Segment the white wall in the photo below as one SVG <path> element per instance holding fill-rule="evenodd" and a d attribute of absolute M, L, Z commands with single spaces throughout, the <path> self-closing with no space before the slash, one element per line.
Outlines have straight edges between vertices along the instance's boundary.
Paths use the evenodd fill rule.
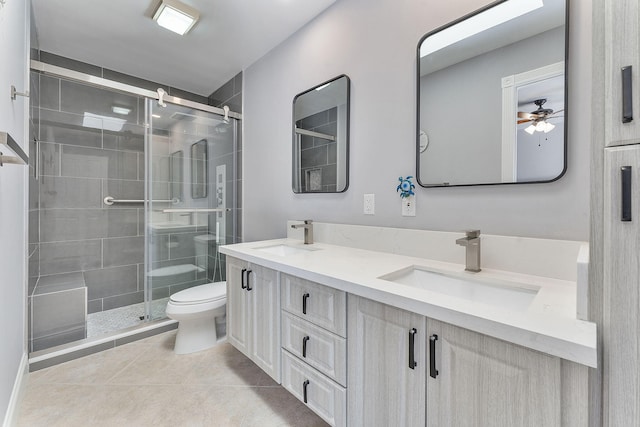
<path fill-rule="evenodd" d="M 27 208 L 27 166 L 6 165 L 0 168 L 0 348 L 0 420 L 5 417 L 22 357 L 26 351 L 25 313 L 26 309 L 26 286 L 27 232 L 25 223 Z M 7 131 L 24 150 L 28 150 L 26 126 L 28 107 L 28 99 L 19 97 L 13 102 L 9 95 L 10 86 L 14 84 L 19 92 L 28 89 L 28 78 L 27 59 L 28 55 L 29 1 L 21 0 L 6 0 L 5 6 L 0 5 L 0 89 L 0 131 Z M 2 149 L 5 155 L 11 154 Z"/>
<path fill-rule="evenodd" d="M 286 218 L 311 218 L 318 221 L 451 231 L 479 227 L 484 233 L 579 240 L 588 240 L 589 204 L 589 130 L 581 118 L 590 116 L 591 22 L 591 1 L 572 1 L 569 69 L 569 123 L 568 172 L 562 179 L 554 183 L 452 188 L 417 189 L 417 217 L 401 217 L 400 198 L 395 190 L 399 176 L 415 175 L 416 65 L 416 49 L 419 39 L 426 33 L 486 4 L 487 0 L 463 0 L 452 2 L 433 0 L 338 0 L 333 6 L 245 71 L 243 175 L 244 237 L 246 241 L 285 236 Z M 329 195 L 293 194 L 291 190 L 291 103 L 295 94 L 342 73 L 347 74 L 352 80 L 350 188 L 345 193 Z M 363 193 L 376 193 L 375 216 L 363 216 L 362 209 Z"/>

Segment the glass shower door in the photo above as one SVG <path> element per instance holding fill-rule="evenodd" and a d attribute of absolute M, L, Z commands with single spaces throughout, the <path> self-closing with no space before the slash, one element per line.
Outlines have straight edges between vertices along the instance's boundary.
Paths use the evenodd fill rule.
<path fill-rule="evenodd" d="M 148 99 L 146 105 L 147 122 L 145 168 L 146 179 L 145 234 L 145 289 L 147 305 L 147 315 L 150 320 L 164 318 L 166 304 L 171 294 L 190 287 L 225 279 L 224 256 L 217 251 L 220 244 L 233 243 L 235 232 L 236 134 L 237 124 L 234 119 L 223 120 L 221 116 L 208 112 L 167 102 L 165 107 L 158 106 L 157 101 Z"/>

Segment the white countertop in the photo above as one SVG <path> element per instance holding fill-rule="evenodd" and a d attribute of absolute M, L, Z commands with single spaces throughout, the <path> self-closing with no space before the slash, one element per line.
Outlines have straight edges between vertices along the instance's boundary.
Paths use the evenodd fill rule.
<path fill-rule="evenodd" d="M 490 269 L 484 269 L 478 273 L 464 272 L 464 265 L 394 254 L 319 243 L 309 246 L 320 250 L 306 251 L 287 256 L 271 254 L 255 248 L 281 244 L 305 247 L 299 240 L 279 239 L 222 246 L 219 252 L 250 262 L 393 306 L 555 356 L 592 367 L 597 367 L 596 324 L 576 319 L 576 282 Z M 459 275 L 469 274 L 471 278 L 513 282 L 540 287 L 540 291 L 525 312 L 474 302 L 381 279 L 379 277 L 411 266 L 419 266 L 430 270 Z"/>

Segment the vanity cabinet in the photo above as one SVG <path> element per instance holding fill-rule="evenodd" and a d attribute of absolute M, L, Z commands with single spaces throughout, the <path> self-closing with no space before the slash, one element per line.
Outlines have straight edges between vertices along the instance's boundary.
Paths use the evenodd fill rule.
<path fill-rule="evenodd" d="M 348 328 L 349 332 L 348 349 L 348 402 L 348 423 L 349 427 L 364 426 L 425 426 L 425 386 L 426 366 L 426 318 L 422 316 L 361 297 L 349 295 L 348 304 Z"/>
<path fill-rule="evenodd" d="M 347 384 L 347 356 L 346 293 L 317 283 L 281 273 L 282 306 L 282 358 L 283 364 L 282 385 L 332 426 L 346 426 Z"/>
<path fill-rule="evenodd" d="M 280 327 L 280 288 L 278 282 L 278 272 L 270 269 L 233 258 L 227 256 L 227 339 L 236 348 L 248 357 L 275 380 L 279 383 L 281 378 Z"/>
<path fill-rule="evenodd" d="M 547 355 L 432 319 L 427 319 L 429 371 L 427 375 L 427 426 L 439 427 L 458 426 L 543 426 L 550 427 L 562 425 L 561 400 L 561 359 Z"/>

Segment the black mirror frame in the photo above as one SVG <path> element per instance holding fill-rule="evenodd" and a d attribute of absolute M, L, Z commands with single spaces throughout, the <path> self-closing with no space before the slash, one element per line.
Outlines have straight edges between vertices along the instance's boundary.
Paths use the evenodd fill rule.
<path fill-rule="evenodd" d="M 349 182 L 350 145 L 350 78 L 345 74 L 341 74 L 315 86 L 298 94 L 293 98 L 292 105 L 292 124 L 291 128 L 293 137 L 292 146 L 292 176 L 291 187 L 294 194 L 334 194 L 346 192 L 349 187 Z M 295 163 L 296 149 L 296 136 L 295 129 L 296 125 L 295 114 L 295 103 L 298 98 L 320 87 L 340 79 L 342 78 L 346 78 L 346 103 L 347 107 L 346 116 L 346 133 L 344 142 L 346 147 L 345 171 L 346 175 L 345 186 L 342 190 L 333 192 L 319 191 L 309 192 L 295 191 L 295 176 L 293 173 L 293 166 Z"/>

